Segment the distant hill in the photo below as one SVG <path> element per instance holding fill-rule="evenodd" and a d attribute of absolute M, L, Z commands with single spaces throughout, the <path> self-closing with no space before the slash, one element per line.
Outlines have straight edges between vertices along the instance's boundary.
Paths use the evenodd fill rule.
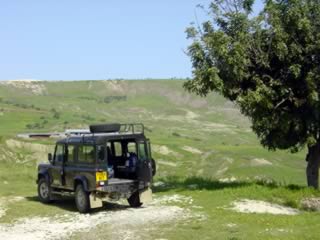
<path fill-rule="evenodd" d="M 182 86 L 183 80 L 109 80 L 105 81 L 57 81 L 53 82 L 37 81 L 12 81 L 0 82 L 0 133 L 3 138 L 8 139 L 13 138 L 17 133 L 28 132 L 42 132 L 63 131 L 68 128 L 81 128 L 93 123 L 120 122 L 143 122 L 147 129 L 146 134 L 150 137 L 153 144 L 153 153 L 158 162 L 160 171 L 158 177 L 172 175 L 198 175 L 222 179 L 241 178 L 270 178 L 285 182 L 304 183 L 304 167 L 303 154 L 291 154 L 283 151 L 277 152 L 269 152 L 261 147 L 256 137 L 250 129 L 250 121 L 241 114 L 235 105 L 216 94 L 211 94 L 206 98 L 201 98 L 185 91 Z"/>

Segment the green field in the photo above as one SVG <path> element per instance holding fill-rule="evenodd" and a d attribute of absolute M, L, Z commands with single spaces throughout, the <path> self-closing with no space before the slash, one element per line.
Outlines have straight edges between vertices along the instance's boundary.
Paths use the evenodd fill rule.
<path fill-rule="evenodd" d="M 258 140 L 250 128 L 250 121 L 241 115 L 237 107 L 217 94 L 211 94 L 206 98 L 201 98 L 186 92 L 182 89 L 183 80 L 119 80 L 117 81 L 21 82 L 0 83 L 0 235 L 10 239 L 17 236 L 12 233 L 14 228 L 19 229 L 27 235 L 33 236 L 20 223 L 27 218 L 35 223 L 49 221 L 45 226 L 50 227 L 50 220 L 55 223 L 54 227 L 68 229 L 55 236 L 47 235 L 48 239 L 91 239 L 104 239 L 110 237 L 117 239 L 319 239 L 319 212 L 306 209 L 303 200 L 312 198 L 319 199 L 320 192 L 306 188 L 305 171 L 305 151 L 294 154 L 287 151 L 279 151 L 271 152 L 261 147 Z M 148 207 L 140 210 L 150 222 L 126 222 L 127 206 L 123 203 L 117 205 L 107 204 L 104 209 L 95 212 L 88 216 L 88 223 L 77 214 L 72 200 L 59 201 L 51 205 L 44 205 L 37 201 L 35 180 L 37 163 L 46 161 L 47 153 L 53 150 L 54 140 L 24 140 L 16 137 L 17 133 L 32 132 L 61 132 L 69 128 L 82 128 L 94 123 L 105 123 L 108 122 L 142 122 L 146 127 L 146 135 L 151 139 L 154 158 L 157 160 L 158 172 L 154 181 L 154 196 L 157 203 L 149 208 L 159 212 L 159 218 L 146 212 Z M 241 213 L 232 209 L 235 201 L 240 201 L 245 199 L 263 201 L 289 207 L 299 213 L 295 215 L 277 215 L 265 213 Z M 69 231 L 66 222 L 68 218 L 77 219 L 84 225 Z M 124 220 L 112 225 L 108 220 L 108 216 Z M 39 229 L 31 227 L 35 239 L 41 238 L 42 233 L 36 234 Z M 97 219 L 97 225 L 86 228 L 90 219 Z M 177 217 L 165 214 L 176 211 Z M 134 210 L 132 217 L 139 214 L 139 210 Z M 105 216 L 104 222 L 98 219 Z"/>

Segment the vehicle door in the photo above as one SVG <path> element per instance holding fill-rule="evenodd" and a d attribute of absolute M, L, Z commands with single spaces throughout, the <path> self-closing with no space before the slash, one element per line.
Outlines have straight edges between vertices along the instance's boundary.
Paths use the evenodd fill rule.
<path fill-rule="evenodd" d="M 151 182 L 152 178 L 152 171 L 151 160 L 148 156 L 148 147 L 146 142 L 144 141 L 139 141 L 137 142 L 138 154 L 138 170 L 137 174 L 138 176 L 138 180 L 146 182 Z"/>
<path fill-rule="evenodd" d="M 80 145 L 78 146 L 77 165 L 77 172 L 78 176 L 84 177 L 87 181 L 88 187 L 90 189 L 92 189 L 96 187 L 96 158 L 96 150 L 94 145 L 89 144 L 87 145 Z"/>
<path fill-rule="evenodd" d="M 66 188 L 70 189 L 71 191 L 74 187 L 74 179 L 77 174 L 78 169 L 77 168 L 77 161 L 76 163 L 77 155 L 77 149 L 75 145 L 69 144 L 67 145 L 66 146 L 66 158 L 64 166 L 64 170 L 65 184 Z"/>
<path fill-rule="evenodd" d="M 66 144 L 57 144 L 55 150 L 53 161 L 53 165 L 51 169 L 52 185 L 54 187 L 62 187 L 65 185 L 64 166 L 66 156 L 65 145 Z"/>

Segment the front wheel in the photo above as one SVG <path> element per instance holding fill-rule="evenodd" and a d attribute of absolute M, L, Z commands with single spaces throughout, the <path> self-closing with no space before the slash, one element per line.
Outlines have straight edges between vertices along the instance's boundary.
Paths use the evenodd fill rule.
<path fill-rule="evenodd" d="M 143 203 L 141 202 L 140 201 L 139 191 L 138 191 L 134 193 L 127 199 L 130 206 L 136 208 L 141 207 Z"/>
<path fill-rule="evenodd" d="M 50 194 L 51 196 L 51 188 L 45 178 L 41 178 L 38 183 L 38 196 L 40 201 L 44 203 L 50 203 L 51 201 Z"/>
<path fill-rule="evenodd" d="M 75 195 L 75 200 L 77 208 L 80 213 L 85 213 L 89 212 L 90 208 L 90 206 L 89 193 L 86 192 L 81 184 L 79 184 L 78 186 L 77 184 Z"/>

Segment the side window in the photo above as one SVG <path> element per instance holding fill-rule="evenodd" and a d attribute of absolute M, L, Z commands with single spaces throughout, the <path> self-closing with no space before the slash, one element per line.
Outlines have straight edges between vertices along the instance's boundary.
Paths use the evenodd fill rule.
<path fill-rule="evenodd" d="M 54 161 L 55 165 L 62 165 L 63 159 L 65 154 L 64 153 L 64 145 L 62 144 L 58 144 L 56 147 L 56 149 L 54 157 Z"/>
<path fill-rule="evenodd" d="M 84 163 L 94 163 L 95 161 L 95 153 L 94 146 L 89 146 L 83 145 L 85 146 L 79 146 L 78 149 L 78 158 L 79 162 Z"/>
<path fill-rule="evenodd" d="M 71 145 L 68 145 L 68 149 L 67 162 L 70 163 L 74 162 L 75 156 L 75 146 Z"/>
<path fill-rule="evenodd" d="M 115 156 L 119 157 L 122 156 L 122 147 L 121 142 L 114 142 L 114 146 L 115 154 L 114 152 Z"/>
<path fill-rule="evenodd" d="M 127 145 L 128 152 L 131 153 L 135 153 L 136 154 L 137 153 L 136 148 L 136 143 L 134 142 L 129 142 Z"/>

